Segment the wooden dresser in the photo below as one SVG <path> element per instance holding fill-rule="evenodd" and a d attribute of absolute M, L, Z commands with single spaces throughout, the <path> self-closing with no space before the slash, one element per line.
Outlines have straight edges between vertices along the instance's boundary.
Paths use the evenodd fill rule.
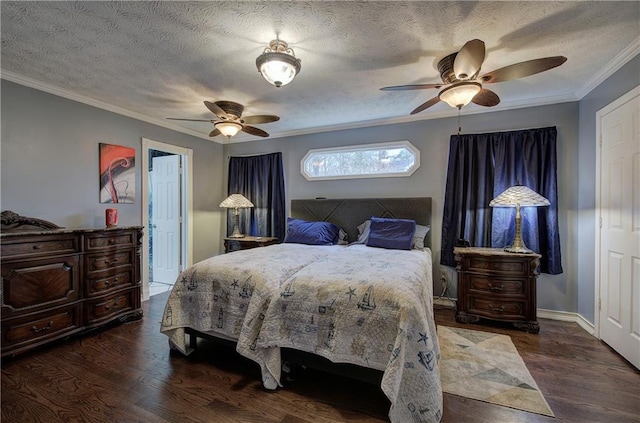
<path fill-rule="evenodd" d="M 1 236 L 1 326 L 1 356 L 5 356 L 18 353 L 55 340 L 103 326 L 111 322 L 141 318 L 140 249 L 142 233 L 142 226 L 92 229 L 62 229 L 3 232 Z"/>
<path fill-rule="evenodd" d="M 540 254 L 525 254 L 505 252 L 501 249 L 469 247 L 465 248 L 455 248 L 458 280 L 458 309 L 455 320 L 461 323 L 476 323 L 480 318 L 507 322 L 511 322 L 518 328 L 531 333 L 539 333 L 539 325 L 537 321 L 536 284 Z"/>

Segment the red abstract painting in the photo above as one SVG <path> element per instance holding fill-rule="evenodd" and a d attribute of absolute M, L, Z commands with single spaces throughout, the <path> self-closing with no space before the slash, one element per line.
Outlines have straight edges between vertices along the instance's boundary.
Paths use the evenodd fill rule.
<path fill-rule="evenodd" d="M 135 197 L 135 148 L 128 147 L 110 144 L 100 143 L 99 146 L 100 170 L 100 203 L 134 203 Z"/>

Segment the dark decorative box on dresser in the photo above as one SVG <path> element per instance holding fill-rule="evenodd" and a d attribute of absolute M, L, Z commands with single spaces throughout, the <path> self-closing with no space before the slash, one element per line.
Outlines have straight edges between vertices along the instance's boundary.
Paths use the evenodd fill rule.
<path fill-rule="evenodd" d="M 35 229 L 1 232 L 1 319 L 1 356 L 5 356 L 22 352 L 40 345 L 113 322 L 141 318 L 140 249 L 142 227 L 133 226 L 95 229 Z"/>
<path fill-rule="evenodd" d="M 455 320 L 461 323 L 476 323 L 480 318 L 507 322 L 511 322 L 518 328 L 531 333 L 539 333 L 539 325 L 537 321 L 536 286 L 540 254 L 525 254 L 506 252 L 501 249 L 465 247 L 467 248 L 455 248 L 458 279 L 458 309 Z"/>
<path fill-rule="evenodd" d="M 260 237 L 247 236 L 240 238 L 224 238 L 225 253 L 233 252 L 233 251 L 249 249 L 258 247 L 262 247 L 278 243 L 278 239 L 274 237 Z"/>

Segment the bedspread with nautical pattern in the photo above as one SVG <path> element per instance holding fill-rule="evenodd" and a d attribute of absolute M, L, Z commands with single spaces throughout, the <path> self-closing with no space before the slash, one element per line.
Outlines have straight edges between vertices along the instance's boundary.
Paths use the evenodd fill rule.
<path fill-rule="evenodd" d="M 280 285 L 305 266 L 324 258 L 338 250 L 347 248 L 343 246 L 313 246 L 294 244 L 278 244 L 215 256 L 200 262 L 188 268 L 179 275 L 166 304 L 161 325 L 161 332 L 168 336 L 173 347 L 185 354 L 190 353 L 185 342 L 185 328 L 191 328 L 238 342 L 238 348 L 251 352 L 246 354 L 259 363 L 270 361 L 270 357 L 263 357 L 262 354 L 273 354 L 273 350 L 256 351 L 255 344 L 259 334 L 263 317 L 273 293 L 279 289 Z M 270 373 L 263 368 L 263 374 L 268 378 Z"/>
<path fill-rule="evenodd" d="M 268 369 L 277 381 L 280 377 L 280 357 L 279 348 L 286 347 L 309 352 L 325 357 L 334 362 L 344 362 L 384 371 L 381 387 L 392 404 L 389 415 L 393 423 L 438 422 L 442 415 L 442 396 L 438 364 L 440 354 L 432 308 L 432 261 L 430 251 L 400 251 L 353 245 L 318 259 L 301 268 L 280 286 L 280 292 L 272 298 L 266 311 L 257 343 L 247 355 L 256 360 L 255 351 L 262 351 L 261 357 L 268 360 L 262 367 Z M 241 354 L 248 353 L 242 348 L 237 348 Z"/>

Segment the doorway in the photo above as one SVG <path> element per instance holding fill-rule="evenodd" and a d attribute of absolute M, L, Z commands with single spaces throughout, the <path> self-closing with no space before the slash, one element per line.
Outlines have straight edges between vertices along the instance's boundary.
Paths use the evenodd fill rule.
<path fill-rule="evenodd" d="M 640 86 L 596 113 L 596 121 L 599 146 L 597 153 L 598 174 L 596 192 L 597 203 L 596 262 L 596 335 L 636 367 L 640 369 L 640 198 L 639 194 L 640 178 Z"/>
<path fill-rule="evenodd" d="M 144 234 L 142 246 L 142 281 L 143 301 L 148 299 L 152 295 L 170 290 L 180 271 L 192 264 L 192 150 L 143 138 L 142 143 L 142 200 Z"/>

